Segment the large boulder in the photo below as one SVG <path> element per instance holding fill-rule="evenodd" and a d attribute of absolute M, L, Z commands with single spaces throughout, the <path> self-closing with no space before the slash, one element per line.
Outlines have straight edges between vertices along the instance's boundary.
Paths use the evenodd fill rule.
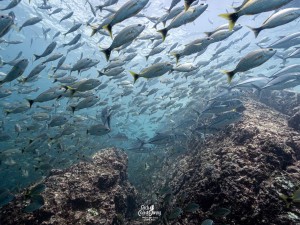
<path fill-rule="evenodd" d="M 172 190 L 173 199 L 168 208 L 164 207 L 165 212 L 170 212 L 177 207 L 183 208 L 191 203 L 199 204 L 200 208 L 194 213 L 183 212 L 174 220 L 170 220 L 171 224 L 199 224 L 206 219 L 212 219 L 216 224 L 247 225 L 257 224 L 262 225 L 285 225 L 300 224 L 300 211 L 297 205 L 293 204 L 289 207 L 279 194 L 291 195 L 299 188 L 300 172 L 300 134 L 294 130 L 288 127 L 286 117 L 277 111 L 252 100 L 246 100 L 245 105 L 246 109 L 242 120 L 216 135 L 209 137 L 202 143 L 193 143 L 194 149 L 186 155 L 176 159 L 174 163 L 166 163 L 161 174 L 167 177 L 166 182 Z M 217 216 L 215 212 L 222 212 L 224 208 L 231 211 L 227 216 Z M 161 184 L 158 189 L 165 185 Z"/>
<path fill-rule="evenodd" d="M 259 100 L 261 102 L 280 112 L 285 115 L 292 116 L 299 112 L 300 112 L 300 94 L 299 92 L 287 91 L 275 91 L 263 90 L 260 95 Z"/>
<path fill-rule="evenodd" d="M 91 225 L 108 224 L 127 224 L 135 211 L 136 205 L 136 191 L 129 183 L 127 179 L 127 157 L 125 153 L 116 149 L 106 149 L 96 154 L 90 162 L 85 162 L 77 164 L 67 169 L 52 171 L 51 175 L 45 179 L 44 183 L 46 187 L 45 191 L 41 193 L 44 199 L 45 203 L 43 207 L 31 213 L 24 213 L 25 202 L 24 200 L 25 192 L 17 195 L 14 201 L 0 209 L 0 225 L 17 225 L 21 224 L 28 225 L 54 224 L 61 225 L 87 224 Z"/>

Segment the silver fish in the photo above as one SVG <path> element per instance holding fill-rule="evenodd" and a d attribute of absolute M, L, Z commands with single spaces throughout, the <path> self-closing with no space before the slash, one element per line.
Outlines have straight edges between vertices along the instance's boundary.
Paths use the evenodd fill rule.
<path fill-rule="evenodd" d="M 261 65 L 270 59 L 276 52 L 276 50 L 270 49 L 261 49 L 251 52 L 241 59 L 240 61 L 234 70 L 230 71 L 221 71 L 228 75 L 228 82 L 230 83 L 234 75 L 239 72 L 244 72 L 253 68 L 257 67 Z"/>
<path fill-rule="evenodd" d="M 200 5 L 186 11 L 181 12 L 178 16 L 175 17 L 167 27 L 158 31 L 161 34 L 164 41 L 166 37 L 169 30 L 180 27 L 181 26 L 188 23 L 192 22 L 196 19 L 207 9 L 208 5 L 203 3 Z"/>
<path fill-rule="evenodd" d="M 33 25 L 38 23 L 43 20 L 42 19 L 41 17 L 34 17 L 32 18 L 31 18 L 27 20 L 23 23 L 19 29 L 20 32 L 24 27 L 25 27 Z"/>
<path fill-rule="evenodd" d="M 23 74 L 29 63 L 28 59 L 20 59 L 22 60 L 18 60 L 18 61 L 13 67 L 7 75 L 0 81 L 0 85 L 1 85 L 7 82 L 10 82 L 21 76 Z"/>
<path fill-rule="evenodd" d="M 118 34 L 114 39 L 110 47 L 101 51 L 105 54 L 107 61 L 109 60 L 110 56 L 112 50 L 121 46 L 127 43 L 131 43 L 134 39 L 138 37 L 141 32 L 145 29 L 145 26 L 140 24 L 134 24 L 136 25 L 131 25 L 126 27 L 118 33 Z"/>
<path fill-rule="evenodd" d="M 300 14 L 300 8 L 288 8 L 279 11 L 276 13 L 272 15 L 264 22 L 262 26 L 257 28 L 254 28 L 248 27 L 254 32 L 255 36 L 256 38 L 262 30 L 268 29 L 280 26 L 288 23 L 295 20 L 295 19 L 299 18 Z"/>
<path fill-rule="evenodd" d="M 67 43 L 62 45 L 62 47 L 69 46 L 70 45 L 74 45 L 80 40 L 81 36 L 81 34 L 77 34 L 71 41 Z"/>
<path fill-rule="evenodd" d="M 135 15 L 139 12 L 148 4 L 149 0 L 129 0 L 122 6 L 117 11 L 113 16 L 111 20 L 107 25 L 103 26 L 104 29 L 108 30 L 109 33 L 112 38 L 112 27 L 116 24 L 121 22 Z"/>
<path fill-rule="evenodd" d="M 14 23 L 15 15 L 13 12 L 11 12 L 7 15 L 0 15 L 0 38 L 2 37 L 9 32 L 11 28 Z"/>
<path fill-rule="evenodd" d="M 41 55 L 34 54 L 35 60 L 35 61 L 43 57 L 47 56 L 53 52 L 57 44 L 56 42 L 53 42 L 49 44 Z"/>
<path fill-rule="evenodd" d="M 10 2 L 5 8 L 1 9 L 0 10 L 2 11 L 7 10 L 13 8 L 18 5 L 21 1 L 22 0 L 11 0 Z"/>
<path fill-rule="evenodd" d="M 69 13 L 63 17 L 62 18 L 59 22 L 60 23 L 64 20 L 65 20 L 71 17 L 74 13 L 73 11 Z"/>

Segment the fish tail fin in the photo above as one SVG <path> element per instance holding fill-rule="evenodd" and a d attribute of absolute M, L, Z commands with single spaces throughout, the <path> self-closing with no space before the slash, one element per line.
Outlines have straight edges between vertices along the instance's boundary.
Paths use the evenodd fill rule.
<path fill-rule="evenodd" d="M 257 38 L 259 34 L 262 30 L 262 28 L 261 27 L 257 28 L 253 28 L 249 26 L 246 26 L 253 31 L 255 36 L 255 38 Z"/>
<path fill-rule="evenodd" d="M 99 70 L 97 70 L 98 72 L 98 77 L 105 75 L 104 73 Z"/>
<path fill-rule="evenodd" d="M 236 11 L 235 13 L 224 14 L 220 14 L 219 16 L 225 19 L 229 20 L 229 30 L 232 31 L 235 25 L 235 24 L 239 17 L 239 15 Z"/>
<path fill-rule="evenodd" d="M 12 17 L 14 19 L 15 19 L 15 15 L 13 11 L 10 11 L 8 15 Z"/>
<path fill-rule="evenodd" d="M 211 36 L 212 32 L 205 32 L 203 33 L 209 37 Z"/>
<path fill-rule="evenodd" d="M 257 95 L 259 100 L 261 100 L 262 94 L 262 90 L 263 92 L 264 88 L 259 87 L 256 85 L 252 84 L 251 86 L 257 90 Z"/>
<path fill-rule="evenodd" d="M 282 64 L 285 65 L 286 65 L 287 61 L 287 58 L 283 58 L 282 60 L 283 60 Z"/>
<path fill-rule="evenodd" d="M 76 91 L 77 90 L 69 86 L 63 86 L 67 89 L 65 90 L 69 90 L 71 92 L 71 96 L 73 96 L 75 93 Z"/>
<path fill-rule="evenodd" d="M 240 7 L 232 7 L 235 12 L 236 10 L 236 12 L 240 10 Z"/>
<path fill-rule="evenodd" d="M 92 32 L 90 36 L 92 37 L 93 36 L 97 33 L 98 29 L 96 27 L 92 27 Z"/>
<path fill-rule="evenodd" d="M 136 82 L 139 77 L 139 74 L 136 73 L 132 71 L 129 71 L 131 75 L 132 75 L 134 79 L 134 84 Z"/>
<path fill-rule="evenodd" d="M 176 64 L 178 64 L 180 58 L 180 54 L 178 53 L 171 53 L 171 55 L 173 55 L 176 59 Z"/>
<path fill-rule="evenodd" d="M 30 108 L 31 108 L 34 102 L 34 100 L 30 99 L 25 99 L 28 101 Z"/>
<path fill-rule="evenodd" d="M 109 60 L 111 53 L 111 49 L 109 48 L 107 49 L 100 50 L 105 54 L 105 56 L 107 61 L 109 61 Z"/>
<path fill-rule="evenodd" d="M 76 90 L 74 89 L 69 89 L 71 93 L 71 97 L 72 96 L 75 94 Z"/>
<path fill-rule="evenodd" d="M 261 44 L 257 43 L 256 44 L 257 46 L 262 49 L 263 48 L 264 48 Z"/>
<path fill-rule="evenodd" d="M 231 82 L 235 74 L 235 72 L 234 71 L 230 71 L 222 70 L 221 72 L 227 75 L 228 79 L 228 83 L 232 83 Z"/>
<path fill-rule="evenodd" d="M 10 110 L 5 110 L 5 116 L 7 116 L 12 112 Z"/>
<path fill-rule="evenodd" d="M 108 31 L 111 38 L 113 39 L 112 32 L 112 28 L 111 24 L 106 24 L 108 25 L 103 26 L 103 30 L 104 29 Z"/>
<path fill-rule="evenodd" d="M 76 107 L 74 106 L 70 106 L 72 111 L 72 113 L 73 115 L 76 109 Z"/>
<path fill-rule="evenodd" d="M 73 96 L 76 91 L 77 90 L 71 87 L 66 85 L 62 85 L 62 86 L 65 90 L 66 93 L 68 90 L 71 92 L 71 96 Z M 60 97 L 62 97 L 61 95 Z"/>
<path fill-rule="evenodd" d="M 185 12 L 186 11 L 190 8 L 190 4 L 189 4 L 185 2 L 184 3 Z"/>
<path fill-rule="evenodd" d="M 276 58 L 277 57 L 283 60 L 282 64 L 284 64 L 285 65 L 287 61 L 288 58 L 287 58 L 283 56 L 278 55 L 280 54 L 276 54 Z"/>
<path fill-rule="evenodd" d="M 33 60 L 35 61 L 39 59 L 41 57 L 35 54 L 34 55 L 35 59 Z"/>
<path fill-rule="evenodd" d="M 163 41 L 165 41 L 168 31 L 165 27 L 164 29 L 158 30 L 159 33 L 161 33 Z"/>

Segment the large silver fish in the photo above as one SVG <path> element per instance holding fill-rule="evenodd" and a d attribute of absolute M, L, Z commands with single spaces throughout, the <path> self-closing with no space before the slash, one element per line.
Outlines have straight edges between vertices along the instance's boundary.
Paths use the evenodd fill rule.
<path fill-rule="evenodd" d="M 28 59 L 22 59 L 17 62 L 6 76 L 0 81 L 0 85 L 1 85 L 7 82 L 10 82 L 21 76 L 24 72 L 27 67 L 29 62 Z"/>
<path fill-rule="evenodd" d="M 260 49 L 251 52 L 241 59 L 240 61 L 234 70 L 230 71 L 221 71 L 228 75 L 228 82 L 230 83 L 235 74 L 239 72 L 244 72 L 261 65 L 270 59 L 276 52 L 276 50 L 270 49 Z"/>
<path fill-rule="evenodd" d="M 140 35 L 145 28 L 145 26 L 140 24 L 134 24 L 136 25 L 131 25 L 127 27 L 120 31 L 113 41 L 110 47 L 106 49 L 102 50 L 102 51 L 105 55 L 106 59 L 109 60 L 110 56 L 112 50 L 121 46 L 125 44 L 130 43 L 136 38 Z"/>
<path fill-rule="evenodd" d="M 21 1 L 22 0 L 11 0 L 10 2 L 5 8 L 1 9 L 0 10 L 2 11 L 7 10 L 13 8 L 18 5 Z"/>
<path fill-rule="evenodd" d="M 149 67 L 144 69 L 139 73 L 137 73 L 130 71 L 131 74 L 134 78 L 134 84 L 138 78 L 141 77 L 148 78 L 152 78 L 164 75 L 165 73 L 169 72 L 173 69 L 173 65 L 171 63 L 167 62 L 162 62 L 164 63 L 159 63 L 152 65 Z"/>
<path fill-rule="evenodd" d="M 43 57 L 50 55 L 54 50 L 57 44 L 56 42 L 53 42 L 49 44 L 41 55 L 34 54 L 35 60 L 35 61 Z"/>
<path fill-rule="evenodd" d="M 15 15 L 13 12 L 11 12 L 7 15 L 0 15 L 0 38 L 2 37 L 9 32 L 11 28 L 14 23 Z"/>
<path fill-rule="evenodd" d="M 111 21 L 106 25 L 103 28 L 107 30 L 112 38 L 112 27 L 116 24 L 121 22 L 137 14 L 138 13 L 148 4 L 149 0 L 130 0 L 124 4 L 113 16 Z"/>
<path fill-rule="evenodd" d="M 27 20 L 23 23 L 19 29 L 20 32 L 24 27 L 25 27 L 33 25 L 38 23 L 43 20 L 42 19 L 41 17 L 34 17 L 32 18 L 31 18 Z"/>
<path fill-rule="evenodd" d="M 196 19 L 207 9 L 208 5 L 203 3 L 199 5 L 186 11 L 184 11 L 174 18 L 169 25 L 165 28 L 158 31 L 161 34 L 164 41 L 166 37 L 169 30 L 180 27 L 181 26 L 188 23 L 192 22 Z"/>
<path fill-rule="evenodd" d="M 256 38 L 262 30 L 269 29 L 283 25 L 295 20 L 295 19 L 299 18 L 300 14 L 300 8 L 288 8 L 279 11 L 276 13 L 270 16 L 263 24 L 263 25 L 257 28 L 253 28 L 249 27 L 254 33 Z"/>
<path fill-rule="evenodd" d="M 235 24 L 240 17 L 246 15 L 255 15 L 261 13 L 270 11 L 275 10 L 283 6 L 292 1 L 293 0 L 277 0 L 273 1 L 267 0 L 251 0 L 247 2 L 243 6 L 239 11 L 233 13 L 221 14 L 219 16 L 229 20 L 229 30 L 232 30 Z"/>

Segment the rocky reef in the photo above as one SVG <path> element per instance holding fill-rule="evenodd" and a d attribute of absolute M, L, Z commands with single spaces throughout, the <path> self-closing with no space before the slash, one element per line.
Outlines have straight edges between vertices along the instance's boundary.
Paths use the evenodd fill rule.
<path fill-rule="evenodd" d="M 43 182 L 47 188 L 41 194 L 44 200 L 44 206 L 30 213 L 24 213 L 25 201 L 25 192 L 16 196 L 15 200 L 0 209 L 0 225 L 7 225 L 35 225 L 48 224 L 66 225 L 83 224 L 87 225 L 112 224 L 131 224 L 130 219 L 135 211 L 136 205 L 136 191 L 129 183 L 127 179 L 127 157 L 125 153 L 120 150 L 114 149 L 106 149 L 94 155 L 90 162 L 82 162 L 64 170 L 53 170 L 51 175 Z"/>
<path fill-rule="evenodd" d="M 299 112 L 300 112 L 300 95 L 298 92 L 288 91 L 271 91 L 265 90 L 260 94 L 259 101 L 280 112 L 285 115 L 292 116 Z"/>
<path fill-rule="evenodd" d="M 263 225 L 291 225 L 300 224 L 300 208 L 294 202 L 290 206 L 280 197 L 281 193 L 290 197 L 300 186 L 300 134 L 297 130 L 288 127 L 287 117 L 281 113 L 261 103 L 249 99 L 244 101 L 246 109 L 242 120 L 219 133 L 209 137 L 202 143 L 191 143 L 191 152 L 184 156 L 179 157 L 174 163 L 167 163 L 164 167 L 162 174 L 168 174 L 168 179 L 165 180 L 165 186 L 169 186 L 172 190 L 173 199 L 166 208 L 164 203 L 164 210 L 170 213 L 176 208 L 183 208 L 188 204 L 192 202 L 199 205 L 199 209 L 192 213 L 179 212 L 177 218 L 167 221 L 171 224 L 185 225 L 192 224 L 199 224 L 206 219 L 211 219 L 215 224 L 246 225 L 258 224 Z M 226 214 L 218 213 L 225 209 Z"/>
<path fill-rule="evenodd" d="M 161 160 L 162 167 L 155 171 L 155 176 L 148 176 L 151 170 L 146 170 L 142 172 L 152 185 L 146 194 L 142 192 L 138 194 L 127 178 L 127 156 L 123 151 L 115 149 L 107 149 L 99 152 L 90 161 L 77 164 L 65 170 L 53 170 L 50 176 L 43 181 L 47 188 L 41 193 L 45 203 L 41 208 L 30 213 L 24 213 L 26 191 L 17 195 L 13 201 L 0 209 L 0 225 L 21 224 L 27 225 L 54 224 L 118 225 L 125 224 L 132 225 L 147 224 L 199 225 L 206 220 L 205 225 L 213 224 L 248 225 L 291 225 L 300 224 L 300 207 L 294 202 L 284 200 L 283 195 L 291 197 L 300 186 L 300 142 L 299 123 L 300 117 L 296 107 L 296 102 L 290 101 L 286 103 L 286 107 L 279 107 L 280 97 L 273 101 L 268 100 L 268 106 L 252 99 L 243 99 L 245 109 L 242 120 L 217 133 L 202 139 L 191 140 L 189 144 L 189 152 Z M 153 210 L 157 213 L 159 219 L 154 221 L 146 221 L 138 214 L 142 204 L 144 208 L 143 214 Z"/>

